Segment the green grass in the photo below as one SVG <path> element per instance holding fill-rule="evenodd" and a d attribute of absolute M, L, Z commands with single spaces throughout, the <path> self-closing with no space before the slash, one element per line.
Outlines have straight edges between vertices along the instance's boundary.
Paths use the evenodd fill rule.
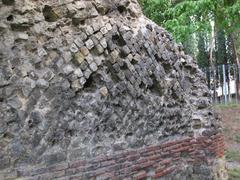
<path fill-rule="evenodd" d="M 235 141 L 238 143 L 240 143 L 240 133 L 239 133 L 235 135 Z"/>
<path fill-rule="evenodd" d="M 223 130 L 225 134 L 227 134 L 232 131 L 227 127 L 224 127 Z"/>
<path fill-rule="evenodd" d="M 228 172 L 229 176 L 229 180 L 239 180 L 240 178 L 240 169 L 229 169 Z"/>
<path fill-rule="evenodd" d="M 216 108 L 223 109 L 232 108 L 236 108 L 240 107 L 240 105 L 238 104 L 233 104 L 235 103 L 231 104 L 221 104 L 215 105 Z"/>
<path fill-rule="evenodd" d="M 240 162 L 240 151 L 232 150 L 228 150 L 226 153 L 226 159 L 229 161 L 236 161 Z"/>

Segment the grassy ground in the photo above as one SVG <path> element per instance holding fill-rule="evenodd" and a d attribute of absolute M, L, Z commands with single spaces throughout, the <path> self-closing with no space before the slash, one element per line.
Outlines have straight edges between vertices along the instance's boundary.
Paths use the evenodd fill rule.
<path fill-rule="evenodd" d="M 232 180 L 240 180 L 240 105 L 218 105 L 217 104 L 216 109 L 220 114 L 222 116 L 225 139 L 226 147 L 226 156 L 229 175 L 229 179 Z"/>

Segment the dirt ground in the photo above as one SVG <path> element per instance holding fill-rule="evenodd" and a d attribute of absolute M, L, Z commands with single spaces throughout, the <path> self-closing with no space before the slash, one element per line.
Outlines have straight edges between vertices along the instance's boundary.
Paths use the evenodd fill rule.
<path fill-rule="evenodd" d="M 229 105 L 227 106 L 223 105 L 219 105 L 215 107 L 217 111 L 221 115 L 223 124 L 223 129 L 225 137 L 226 151 L 226 157 L 230 180 L 240 180 L 240 105 Z"/>

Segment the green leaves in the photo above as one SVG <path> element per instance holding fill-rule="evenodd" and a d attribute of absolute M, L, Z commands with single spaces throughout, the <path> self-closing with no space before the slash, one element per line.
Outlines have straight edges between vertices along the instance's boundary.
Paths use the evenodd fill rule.
<path fill-rule="evenodd" d="M 177 0 L 141 0 L 142 5 L 145 13 L 148 17 L 154 21 L 167 29 L 168 31 L 172 32 L 177 41 L 183 41 L 188 35 L 196 32 L 205 31 L 211 32 L 211 23 L 215 22 L 218 27 L 227 31 L 233 31 L 240 26 L 240 0 Z"/>

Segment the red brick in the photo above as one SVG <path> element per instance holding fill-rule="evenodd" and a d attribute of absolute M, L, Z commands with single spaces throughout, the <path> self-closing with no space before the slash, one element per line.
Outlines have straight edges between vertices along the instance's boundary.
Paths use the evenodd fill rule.
<path fill-rule="evenodd" d="M 166 166 L 158 166 L 155 171 L 156 174 L 158 174 L 164 171 L 165 168 L 166 170 Z"/>
<path fill-rule="evenodd" d="M 178 147 L 180 148 L 173 149 L 171 152 L 175 153 L 179 152 L 188 151 L 189 147 Z"/>
<path fill-rule="evenodd" d="M 139 180 L 143 179 L 147 177 L 147 173 L 144 171 L 140 171 L 139 173 L 134 175 L 133 178 L 137 180 Z"/>
<path fill-rule="evenodd" d="M 133 172 L 131 168 L 123 168 L 125 169 L 120 169 L 122 170 L 118 171 L 120 175 L 122 174 L 123 175 L 127 175 L 131 172 Z"/>
<path fill-rule="evenodd" d="M 167 165 L 171 163 L 172 162 L 172 158 L 167 158 L 169 159 L 165 159 L 159 162 L 159 164 L 163 165 Z"/>
<path fill-rule="evenodd" d="M 74 168 L 82 166 L 85 166 L 87 162 L 86 160 L 77 160 L 79 161 L 70 162 L 69 165 L 70 168 Z"/>
<path fill-rule="evenodd" d="M 102 168 L 99 168 L 94 171 L 94 173 L 96 176 L 100 176 L 99 175 L 107 173 L 107 172 L 110 170 L 106 167 Z"/>
<path fill-rule="evenodd" d="M 101 176 L 97 176 L 97 179 L 103 179 L 101 180 L 106 179 L 111 179 L 115 176 L 114 175 L 113 173 L 105 173 L 103 174 L 99 175 Z"/>
<path fill-rule="evenodd" d="M 114 165 L 113 165 L 109 167 L 108 166 L 109 171 L 114 171 L 125 168 L 123 166 L 123 164 L 116 164 Z"/>
<path fill-rule="evenodd" d="M 141 165 L 134 165 L 131 167 L 132 171 L 137 171 L 141 169 L 142 169 Z"/>
<path fill-rule="evenodd" d="M 138 152 L 136 151 L 131 150 L 133 151 L 127 151 L 127 155 L 126 153 L 127 156 L 138 154 Z"/>
<path fill-rule="evenodd" d="M 136 160 L 140 158 L 140 154 L 134 154 L 136 155 L 131 155 L 127 157 L 128 162 L 129 161 L 133 161 Z"/>
<path fill-rule="evenodd" d="M 82 174 L 78 175 L 74 175 L 70 177 L 70 180 L 84 180 L 84 178 Z"/>
<path fill-rule="evenodd" d="M 83 172 L 87 169 L 84 167 L 78 167 L 76 168 L 71 168 L 66 170 L 66 175 L 73 175 L 77 173 Z"/>
<path fill-rule="evenodd" d="M 141 164 L 141 168 L 146 168 L 151 166 L 156 162 L 150 161 L 146 162 Z"/>
<path fill-rule="evenodd" d="M 128 156 L 125 156 L 125 157 L 117 159 L 115 159 L 116 163 L 122 163 L 126 161 L 127 161 Z"/>
<path fill-rule="evenodd" d="M 199 136 L 201 137 L 197 137 L 196 140 L 199 142 L 203 142 L 207 139 L 209 138 L 205 136 Z"/>
<path fill-rule="evenodd" d="M 89 163 L 98 163 L 104 161 L 106 161 L 112 159 L 112 157 L 109 157 L 105 155 L 100 155 L 102 156 L 98 156 L 90 160 Z"/>
<path fill-rule="evenodd" d="M 146 152 L 141 154 L 141 156 L 146 157 L 151 156 L 155 154 L 153 151 L 149 151 L 151 152 Z"/>
<path fill-rule="evenodd" d="M 30 177 L 24 178 L 24 180 L 39 180 L 40 176 L 34 176 Z"/>
<path fill-rule="evenodd" d="M 63 170 L 68 168 L 68 163 L 62 163 L 64 164 L 59 164 L 51 166 L 48 167 L 49 172 L 58 171 Z"/>
<path fill-rule="evenodd" d="M 196 139 L 194 138 L 195 139 L 191 139 L 190 142 L 192 144 L 198 143 Z"/>
<path fill-rule="evenodd" d="M 171 152 L 169 151 L 165 152 L 161 152 L 161 157 L 164 158 L 168 157 L 172 154 L 169 153 Z"/>
<path fill-rule="evenodd" d="M 154 156 L 150 156 L 148 159 L 148 160 L 157 162 L 161 160 L 161 156 L 159 155 L 152 155 Z"/>
<path fill-rule="evenodd" d="M 195 149 L 195 148 L 192 147 L 188 149 L 188 153 L 189 151 L 190 153 L 196 150 Z"/>
<path fill-rule="evenodd" d="M 101 162 L 101 167 L 104 167 L 112 165 L 116 164 L 115 163 L 115 161 L 113 160 L 109 160 L 111 161 L 105 161 Z"/>
<path fill-rule="evenodd" d="M 192 158 L 188 159 L 187 160 L 188 163 L 192 163 L 195 162 L 195 159 L 190 159 Z"/>
<path fill-rule="evenodd" d="M 135 164 L 141 164 L 149 160 L 147 159 L 149 158 L 142 158 L 138 160 L 137 160 Z"/>
<path fill-rule="evenodd" d="M 153 176 L 154 180 L 155 179 L 159 178 L 167 174 L 171 174 L 169 173 L 173 172 L 176 167 L 175 166 L 173 167 L 169 167 L 160 171 Z"/>
<path fill-rule="evenodd" d="M 59 177 L 61 178 L 57 178 L 57 180 L 70 180 L 70 177 Z"/>
<path fill-rule="evenodd" d="M 171 146 L 166 147 L 162 150 L 167 151 L 168 151 L 182 147 L 182 145 L 180 144 L 176 144 Z"/>
<path fill-rule="evenodd" d="M 155 151 L 160 149 L 160 146 L 150 146 L 152 147 L 147 147 L 146 150 L 149 151 Z"/>
<path fill-rule="evenodd" d="M 171 141 L 166 143 L 165 143 L 160 146 L 163 148 L 164 148 L 174 145 L 179 143 L 176 141 Z"/>

